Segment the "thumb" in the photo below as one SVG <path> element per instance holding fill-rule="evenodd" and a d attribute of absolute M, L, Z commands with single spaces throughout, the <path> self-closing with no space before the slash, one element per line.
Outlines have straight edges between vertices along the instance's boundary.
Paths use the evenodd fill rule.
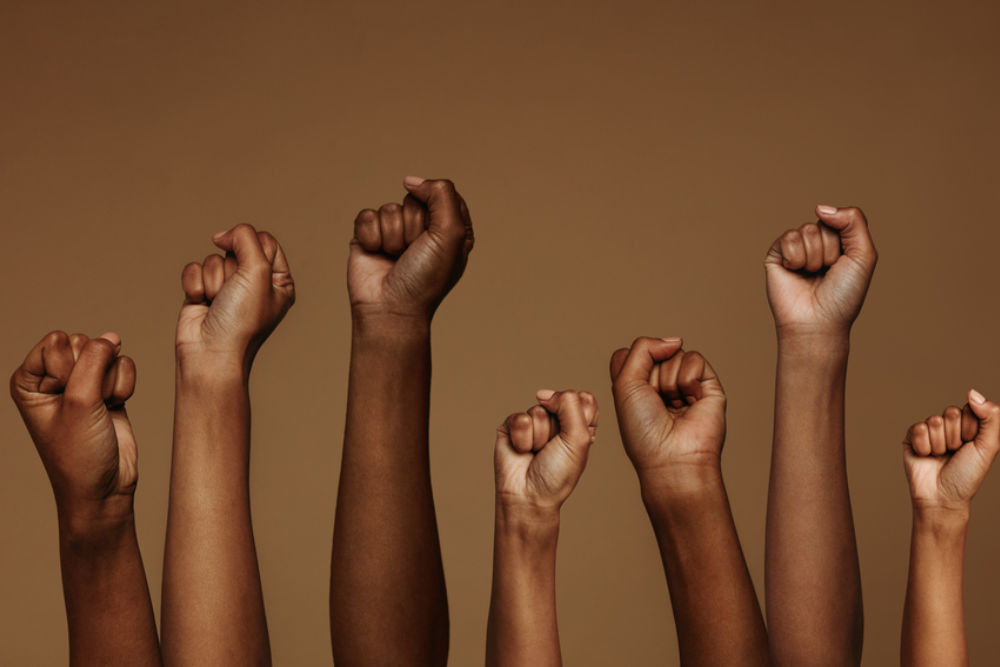
<path fill-rule="evenodd" d="M 973 389 L 968 392 L 969 406 L 979 421 L 979 430 L 976 440 L 986 446 L 995 454 L 1000 447 L 1000 405 L 987 400 L 982 394 Z"/>
<path fill-rule="evenodd" d="M 463 221 L 461 200 L 452 182 L 446 179 L 433 180 L 412 176 L 407 176 L 403 183 L 411 195 L 426 205 L 428 210 L 427 230 L 433 233 L 452 235 L 456 238 L 465 238 L 465 226 Z"/>
<path fill-rule="evenodd" d="M 257 233 L 254 227 L 248 224 L 241 224 L 228 231 L 218 233 L 213 236 L 213 243 L 221 249 L 234 254 L 239 266 L 258 267 L 266 266 L 270 270 L 270 263 L 266 257 Z"/>
<path fill-rule="evenodd" d="M 579 394 L 574 391 L 553 392 L 549 390 L 541 390 L 536 395 L 541 406 L 551 413 L 555 413 L 557 419 L 559 423 L 560 435 L 565 436 L 561 439 L 572 449 L 576 449 L 578 445 L 585 445 L 590 443 L 590 434 L 588 429 L 589 421 L 586 417 L 584 406 Z"/>
<path fill-rule="evenodd" d="M 861 262 L 869 268 L 873 267 L 877 259 L 877 253 L 870 235 L 868 222 L 863 212 L 858 207 L 846 207 L 842 208 L 827 206 L 817 206 L 815 211 L 820 220 L 829 227 L 839 232 L 844 255 Z"/>

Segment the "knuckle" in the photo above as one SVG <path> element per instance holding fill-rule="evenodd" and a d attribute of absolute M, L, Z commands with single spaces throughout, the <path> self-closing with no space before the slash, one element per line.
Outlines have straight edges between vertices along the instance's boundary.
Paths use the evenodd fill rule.
<path fill-rule="evenodd" d="M 67 344 L 71 341 L 69 335 L 63 331 L 59 330 L 54 330 L 47 334 L 43 339 L 44 344 L 47 346 L 58 346 Z"/>
<path fill-rule="evenodd" d="M 954 406 L 950 406 L 944 410 L 944 416 L 947 418 L 958 419 L 961 415 L 961 411 L 958 407 Z"/>
<path fill-rule="evenodd" d="M 402 210 L 402 206 L 399 204 L 394 202 L 390 202 L 385 204 L 380 207 L 379 211 L 380 215 L 384 216 L 389 215 L 396 215 L 400 214 Z"/>
<path fill-rule="evenodd" d="M 939 415 L 935 415 L 928 418 L 927 421 L 928 426 L 937 427 L 944 425 L 944 419 Z"/>
<path fill-rule="evenodd" d="M 377 221 L 378 213 L 375 209 L 368 208 L 359 212 L 356 218 L 356 223 L 361 224 L 367 224 Z"/>
<path fill-rule="evenodd" d="M 431 187 L 437 194 L 451 194 L 456 192 L 454 184 L 450 179 L 438 179 L 433 182 Z"/>
<path fill-rule="evenodd" d="M 233 228 L 233 232 L 237 234 L 246 234 L 251 233 L 256 234 L 256 230 L 253 226 L 247 223 L 240 223 Z"/>

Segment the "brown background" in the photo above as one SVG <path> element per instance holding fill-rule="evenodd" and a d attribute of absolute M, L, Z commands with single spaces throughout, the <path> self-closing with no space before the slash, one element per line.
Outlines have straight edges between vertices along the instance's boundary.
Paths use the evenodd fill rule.
<path fill-rule="evenodd" d="M 182 266 L 211 252 L 210 234 L 245 221 L 274 232 L 289 253 L 300 299 L 259 357 L 254 374 L 254 518 L 275 659 L 281 665 L 328 665 L 328 564 L 345 401 L 350 326 L 343 275 L 355 212 L 401 198 L 403 175 L 450 176 L 471 204 L 478 239 L 467 274 L 436 317 L 432 429 L 434 480 L 451 604 L 453 665 L 482 661 L 491 566 L 493 430 L 506 414 L 529 407 L 538 387 L 591 389 L 605 407 L 598 442 L 580 486 L 564 508 L 559 558 L 559 612 L 564 656 L 568 665 L 676 665 L 676 645 L 665 583 L 635 479 L 617 433 L 605 367 L 612 351 L 640 335 L 681 335 L 715 364 L 730 395 L 730 433 L 724 457 L 728 488 L 751 572 L 763 598 L 763 543 L 775 348 L 761 265 L 767 247 L 782 230 L 811 220 L 815 204 L 860 205 L 868 215 L 881 260 L 854 337 L 848 399 L 849 463 L 867 609 L 866 665 L 896 663 L 911 516 L 898 443 L 908 425 L 963 399 L 971 386 L 996 399 L 997 183 L 1000 169 L 998 6 L 995 2 L 920 3 L 715 3 L 695 8 L 656 2 L 377 2 L 347 3 L 57 3 L 8 1 L 0 6 L 0 207 L 3 235 L 0 368 L 9 373 L 46 331 L 119 332 L 140 373 L 130 410 L 142 453 L 137 527 L 157 608 L 168 488 L 173 372 L 172 340 Z M 0 482 L 0 664 L 59 664 L 67 656 L 53 503 L 46 477 L 12 403 L 0 409 L 3 454 Z M 976 500 L 968 553 L 966 605 L 973 662 L 983 662 L 999 648 L 996 553 L 1000 543 L 1000 475 L 995 471 Z"/>

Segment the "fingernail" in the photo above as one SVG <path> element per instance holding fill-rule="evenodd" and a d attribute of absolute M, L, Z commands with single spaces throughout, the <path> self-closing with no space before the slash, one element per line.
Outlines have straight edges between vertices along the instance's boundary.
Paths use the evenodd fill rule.
<path fill-rule="evenodd" d="M 226 234 L 228 230 L 224 231 L 221 231 L 214 234 L 212 238 L 215 239 Z"/>
<path fill-rule="evenodd" d="M 694 396 L 692 395 L 688 395 L 684 397 L 686 398 L 686 400 L 689 405 L 692 405 L 696 403 L 698 399 Z"/>
<path fill-rule="evenodd" d="M 663 341 L 669 343 L 678 343 L 682 342 L 682 338 L 678 337 L 670 337 L 666 338 L 662 338 Z"/>
<path fill-rule="evenodd" d="M 969 393 L 970 399 L 977 404 L 980 405 L 984 404 L 986 401 L 985 397 L 975 390 L 973 388 Z"/>
<path fill-rule="evenodd" d="M 99 337 L 107 340 L 117 347 L 121 348 L 121 338 L 116 333 L 112 332 L 107 333 L 103 334 Z"/>
<path fill-rule="evenodd" d="M 835 207 L 825 206 L 821 205 L 817 207 L 819 212 L 825 215 L 835 215 L 838 209 Z"/>
<path fill-rule="evenodd" d="M 426 179 L 420 177 L 414 176 L 406 176 L 404 180 L 404 184 L 408 187 L 416 187 L 422 184 Z"/>
<path fill-rule="evenodd" d="M 552 390 L 543 389 L 536 392 L 536 396 L 538 400 L 545 401 L 550 399 L 556 392 Z"/>

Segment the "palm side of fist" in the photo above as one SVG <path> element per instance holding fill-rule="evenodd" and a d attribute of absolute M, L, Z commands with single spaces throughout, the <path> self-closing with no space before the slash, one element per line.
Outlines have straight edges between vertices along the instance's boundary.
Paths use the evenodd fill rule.
<path fill-rule="evenodd" d="M 201 263 L 189 263 L 182 272 L 182 283 L 186 298 L 178 320 L 176 344 L 179 357 L 206 354 L 216 355 L 249 364 L 262 344 L 283 318 L 295 300 L 294 284 L 285 254 L 276 239 L 267 232 L 257 232 L 251 225 L 241 224 L 226 232 L 215 235 L 213 241 L 227 256 L 210 255 Z"/>
<path fill-rule="evenodd" d="M 137 484 L 137 451 L 134 437 L 124 406 L 134 391 L 136 375 L 135 366 L 130 358 L 118 355 L 121 341 L 116 334 L 104 334 L 101 338 L 90 339 L 82 334 L 69 335 L 57 330 L 47 335 L 30 351 L 22 365 L 13 373 L 10 383 L 11 393 L 45 467 L 61 510 L 76 510 L 87 504 L 99 506 L 109 499 L 126 497 L 129 502 Z"/>
<path fill-rule="evenodd" d="M 687 466 L 717 469 L 721 463 L 721 454 L 726 432 L 726 396 L 715 370 L 699 352 L 681 350 L 682 339 L 638 338 L 630 348 L 617 349 L 611 360 L 612 387 L 622 440 L 628 455 L 641 478 Z"/>
<path fill-rule="evenodd" d="M 951 405 L 941 416 L 935 415 L 910 427 L 903 442 L 904 463 L 914 508 L 967 509 L 982 483 L 1000 448 L 1000 406 L 983 398 L 979 393 L 973 390 L 969 392 L 969 402 L 961 409 Z"/>
<path fill-rule="evenodd" d="M 466 203 L 448 180 L 428 180 L 409 176 L 404 183 L 409 193 L 401 204 L 387 203 L 378 210 L 366 209 L 360 212 L 355 221 L 348 268 L 348 285 L 352 313 L 363 315 L 381 315 L 431 318 L 440 303 L 462 276 L 474 243 L 471 219 Z"/>
<path fill-rule="evenodd" d="M 773 243 L 764 262 L 766 274 L 768 299 L 779 333 L 791 335 L 839 335 L 849 331 L 863 304 L 878 257 L 869 232 L 867 221 L 862 211 L 856 207 L 840 208 L 817 206 L 816 212 L 820 220 L 786 232 Z"/>
<path fill-rule="evenodd" d="M 524 412 L 510 415 L 498 429 L 495 450 L 495 468 L 497 499 L 503 505 L 557 510 L 573 491 L 586 465 L 590 446 L 594 443 L 599 414 L 596 398 L 590 393 L 570 391 L 555 392 L 542 390 L 537 393 L 539 404 Z"/>

